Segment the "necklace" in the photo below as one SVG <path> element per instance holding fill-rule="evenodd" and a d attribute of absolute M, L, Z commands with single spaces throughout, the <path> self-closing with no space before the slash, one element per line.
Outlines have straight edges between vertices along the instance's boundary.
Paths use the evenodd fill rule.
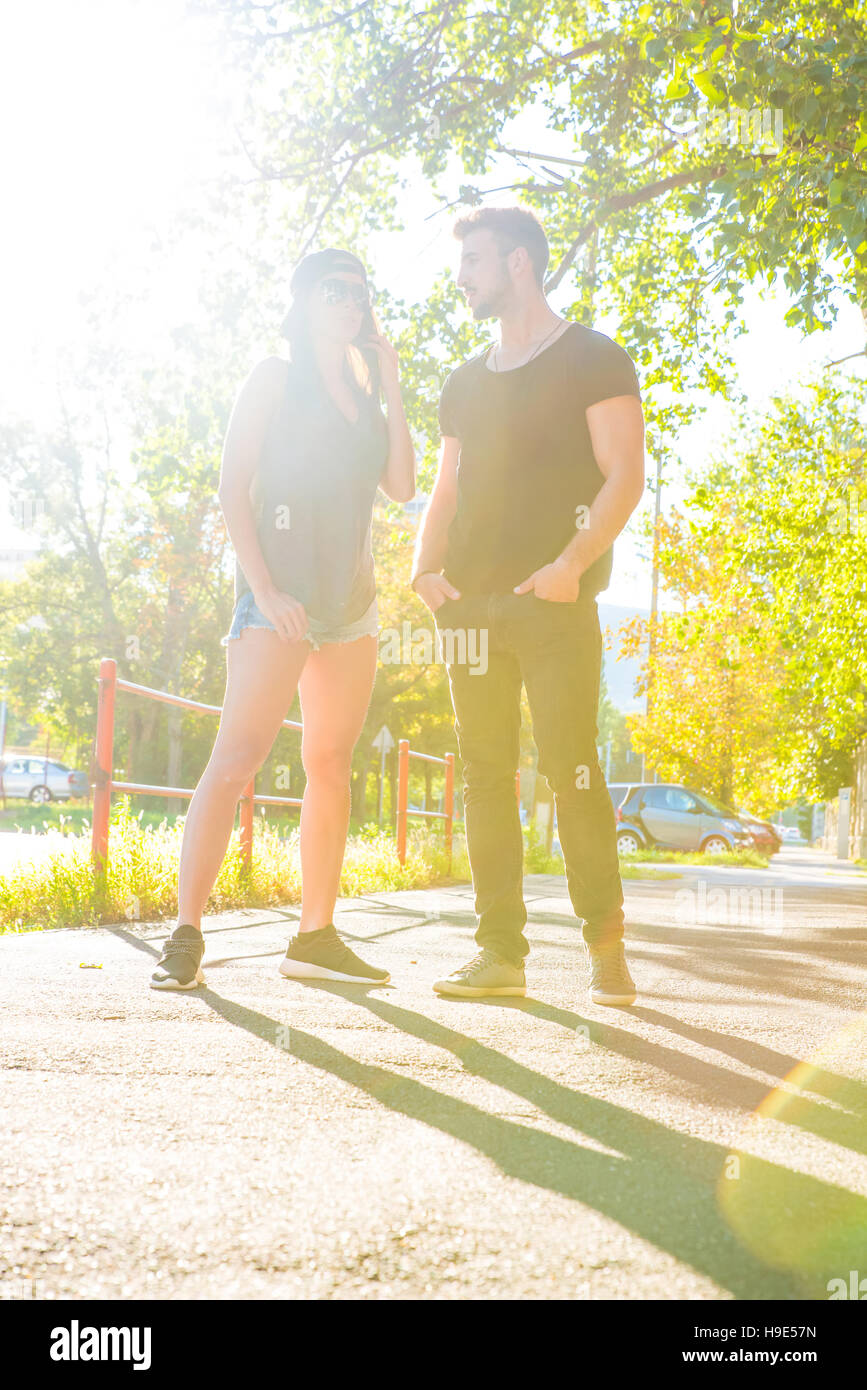
<path fill-rule="evenodd" d="M 564 327 L 565 321 L 560 320 L 539 343 L 526 361 L 518 364 L 518 366 L 528 365 L 557 330 Z M 494 350 L 494 371 L 499 372 L 497 361 L 501 344 Z"/>

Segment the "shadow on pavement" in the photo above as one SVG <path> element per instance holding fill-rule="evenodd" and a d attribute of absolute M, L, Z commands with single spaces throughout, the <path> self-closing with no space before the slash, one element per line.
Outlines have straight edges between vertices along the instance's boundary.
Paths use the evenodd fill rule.
<path fill-rule="evenodd" d="M 799 1220 L 821 1225 L 820 1236 L 795 1257 L 791 1273 L 785 1251 L 773 1265 L 741 1243 L 720 1208 L 719 1190 L 738 1188 L 720 1181 L 733 1152 L 722 1145 L 690 1136 L 601 1098 L 582 1094 L 437 1021 L 356 987 L 318 983 L 317 990 L 345 996 L 400 1031 L 451 1052 L 467 1071 L 526 1100 L 556 1121 L 619 1153 L 617 1158 L 489 1113 L 382 1066 L 362 1062 L 312 1034 L 291 1025 L 289 1055 L 347 1082 L 394 1112 L 425 1123 L 488 1156 L 504 1174 L 587 1205 L 711 1279 L 738 1299 L 807 1299 L 825 1297 L 827 1280 L 856 1265 L 867 1223 L 867 1200 L 851 1191 L 749 1154 L 743 1156 L 765 1220 L 790 1227 Z M 597 1044 L 660 1067 L 703 1088 L 751 1107 L 768 1095 L 767 1087 L 700 1059 L 682 1057 L 677 1051 L 636 1037 L 622 1028 L 585 1019 L 569 1011 L 531 1000 L 477 1001 L 483 1006 L 508 1007 L 559 1023 L 573 1033 L 580 1027 Z M 277 1040 L 287 1025 L 204 987 L 194 995 L 232 1025 L 287 1052 Z M 800 1125 L 839 1142 L 849 1122 L 799 1096 Z M 118 933 L 151 956 L 159 955 L 153 947 L 121 929 Z M 746 1218 L 723 1196 L 734 1225 L 743 1227 Z M 748 1088 L 747 1099 L 734 1097 L 731 1087 Z M 667 1017 L 646 1010 L 652 1020 Z"/>

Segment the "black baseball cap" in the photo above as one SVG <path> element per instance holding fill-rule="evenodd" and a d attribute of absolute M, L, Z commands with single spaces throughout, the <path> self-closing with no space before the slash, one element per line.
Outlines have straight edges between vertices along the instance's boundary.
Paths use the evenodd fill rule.
<path fill-rule="evenodd" d="M 367 286 L 367 272 L 359 258 L 347 251 L 336 248 L 327 248 L 321 251 L 310 253 L 299 262 L 292 275 L 290 283 L 290 290 L 293 297 L 310 287 L 324 277 L 337 271 L 349 271 L 359 275 Z"/>

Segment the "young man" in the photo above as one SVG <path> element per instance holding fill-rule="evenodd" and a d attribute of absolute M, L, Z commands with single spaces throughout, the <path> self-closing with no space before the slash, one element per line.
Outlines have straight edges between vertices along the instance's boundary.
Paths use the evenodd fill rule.
<path fill-rule="evenodd" d="M 644 485 L 643 420 L 636 374 L 628 354 L 607 336 L 558 316 L 546 302 L 542 286 L 549 255 L 546 234 L 534 213 L 523 208 L 482 208 L 459 220 L 453 231 L 463 245 L 458 280 L 475 320 L 500 319 L 500 344 L 460 365 L 446 380 L 438 407 L 443 444 L 437 481 L 420 529 L 412 581 L 443 635 L 464 776 L 466 832 L 478 913 L 478 955 L 433 988 L 449 996 L 525 995 L 526 910 L 523 898 L 523 843 L 515 792 L 522 684 L 527 688 L 540 767 L 553 791 L 568 888 L 592 968 L 591 997 L 597 1004 L 630 1005 L 636 996 L 623 951 L 623 896 L 618 863 L 614 814 L 595 748 L 602 645 L 595 595 L 610 582 L 613 543 L 640 500 Z M 460 658 L 481 641 L 482 629 L 488 644 L 485 670 Z"/>

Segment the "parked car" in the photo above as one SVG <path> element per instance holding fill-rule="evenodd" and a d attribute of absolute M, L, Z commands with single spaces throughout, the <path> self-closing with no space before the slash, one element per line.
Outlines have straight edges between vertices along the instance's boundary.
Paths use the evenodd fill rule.
<path fill-rule="evenodd" d="M 784 841 L 791 843 L 806 843 L 800 831 L 797 827 L 789 826 L 783 826 L 782 831 Z"/>
<path fill-rule="evenodd" d="M 0 769 L 3 792 L 7 798 L 21 798 L 28 799 L 35 804 L 43 804 L 53 800 L 66 801 L 73 797 L 86 797 L 89 793 L 89 779 L 85 772 L 71 769 L 66 765 L 56 761 L 43 758 L 25 757 L 12 759 L 4 763 Z"/>
<path fill-rule="evenodd" d="M 677 784 L 661 783 L 632 784 L 616 811 L 618 849 L 621 854 L 634 854 L 640 850 L 656 848 L 717 853 L 750 847 L 753 842 L 750 833 L 733 810 L 709 796 Z"/>
<path fill-rule="evenodd" d="M 751 834 L 756 849 L 763 853 L 774 854 L 778 852 L 781 846 L 782 839 L 774 825 L 759 818 L 744 810 L 738 810 L 738 817 Z"/>
<path fill-rule="evenodd" d="M 631 784 L 627 783 L 615 783 L 613 784 L 608 784 L 608 789 L 615 811 L 622 802 L 626 794 L 630 789 Z"/>

